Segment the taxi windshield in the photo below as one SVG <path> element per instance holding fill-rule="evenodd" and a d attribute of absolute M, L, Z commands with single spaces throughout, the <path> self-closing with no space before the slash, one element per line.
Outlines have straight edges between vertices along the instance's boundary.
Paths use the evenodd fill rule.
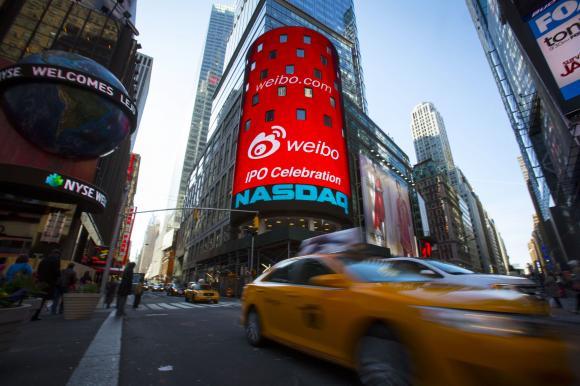
<path fill-rule="evenodd" d="M 344 258 L 345 270 L 354 277 L 363 282 L 414 282 L 429 281 L 433 279 L 433 276 L 423 272 L 429 268 L 413 261 L 391 261 L 387 259 L 379 259 L 359 260 Z"/>
<path fill-rule="evenodd" d="M 198 290 L 211 290 L 211 286 L 208 284 L 197 284 L 196 286 L 195 284 L 195 289 Z"/>

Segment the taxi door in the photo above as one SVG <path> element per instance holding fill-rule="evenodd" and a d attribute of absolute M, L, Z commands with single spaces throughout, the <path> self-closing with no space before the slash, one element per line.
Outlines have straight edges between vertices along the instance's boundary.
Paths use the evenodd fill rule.
<path fill-rule="evenodd" d="M 309 283 L 309 279 L 315 276 L 336 273 L 317 259 L 306 259 L 301 261 L 295 292 L 298 296 L 292 298 L 291 305 L 292 315 L 290 319 L 294 325 L 292 329 L 295 341 L 300 345 L 336 359 L 343 359 L 344 354 L 343 349 L 348 332 L 348 327 L 357 314 L 353 307 L 357 308 L 348 296 L 348 290 L 340 288 L 335 288 L 316 286 Z"/>
<path fill-rule="evenodd" d="M 292 302 L 295 298 L 296 294 L 295 287 L 296 267 L 297 269 L 296 261 L 289 261 L 288 263 L 279 267 L 268 276 L 261 281 L 259 286 L 256 287 L 257 294 L 260 299 L 261 316 L 265 322 L 267 333 L 277 338 L 287 341 L 291 343 L 293 335 L 293 323 L 292 321 L 295 317 L 292 312 Z"/>

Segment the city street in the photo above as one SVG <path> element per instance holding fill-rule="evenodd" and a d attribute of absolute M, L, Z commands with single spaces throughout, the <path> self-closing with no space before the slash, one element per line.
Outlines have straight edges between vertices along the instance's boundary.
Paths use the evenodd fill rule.
<path fill-rule="evenodd" d="M 263 348 L 254 348 L 247 343 L 239 319 L 241 306 L 238 300 L 223 299 L 219 304 L 187 304 L 182 297 L 171 297 L 164 294 L 146 292 L 142 304 L 136 311 L 128 306 L 126 317 L 122 320 L 121 353 L 117 367 L 108 363 L 116 361 L 114 355 L 107 355 L 83 370 L 83 361 L 99 355 L 90 354 L 95 347 L 102 346 L 114 329 L 106 325 L 111 309 L 98 309 L 89 321 L 64 321 L 61 316 L 45 315 L 42 321 L 26 325 L 10 351 L 0 354 L 0 370 L 3 385 L 83 385 L 90 384 L 86 377 L 95 377 L 102 385 L 110 383 L 103 381 L 109 378 L 113 382 L 118 375 L 119 385 L 235 385 L 358 385 L 357 377 L 353 372 L 271 342 Z"/>
<path fill-rule="evenodd" d="M 220 385 L 350 385 L 357 384 L 356 375 L 349 371 L 276 344 L 270 344 L 263 348 L 257 349 L 247 344 L 242 328 L 239 324 L 240 306 L 238 301 L 224 300 L 216 305 L 192 305 L 185 303 L 181 297 L 169 297 L 163 294 L 147 293 L 143 307 L 136 312 L 130 312 L 123 325 L 122 351 L 120 385 L 175 385 L 179 384 Z M 173 368 L 169 371 L 160 370 L 169 366 Z M 193 306 L 189 309 L 179 308 L 185 306 Z"/>

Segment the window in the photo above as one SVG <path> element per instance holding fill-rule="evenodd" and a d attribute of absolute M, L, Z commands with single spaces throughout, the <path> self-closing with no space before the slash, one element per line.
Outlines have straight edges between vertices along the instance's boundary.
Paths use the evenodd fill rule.
<path fill-rule="evenodd" d="M 311 36 L 305 35 L 304 34 L 303 42 L 306 44 L 311 44 Z"/>
<path fill-rule="evenodd" d="M 255 105 L 259 103 L 259 95 L 260 94 L 256 93 L 252 96 L 252 105 Z"/>
<path fill-rule="evenodd" d="M 277 266 L 264 280 L 265 281 L 283 283 L 290 283 L 295 282 L 298 274 L 297 269 L 298 268 L 297 261 L 292 261 L 282 265 Z"/>
<path fill-rule="evenodd" d="M 326 115 L 323 116 L 323 121 L 324 125 L 328 127 L 332 127 L 332 118 L 330 116 Z"/>
<path fill-rule="evenodd" d="M 310 280 L 312 277 L 335 273 L 324 265 L 318 261 L 311 259 L 307 260 L 303 261 L 301 265 L 297 275 L 296 282 L 300 284 L 306 284 L 311 285 Z"/>
<path fill-rule="evenodd" d="M 306 110 L 301 108 L 297 108 L 299 109 L 296 109 L 296 119 L 299 120 L 306 120 Z"/>
<path fill-rule="evenodd" d="M 267 77 L 268 75 L 268 71 L 269 70 L 265 69 L 260 72 L 260 78 L 261 80 Z"/>
<path fill-rule="evenodd" d="M 335 108 L 335 99 L 332 97 L 330 97 L 330 104 L 332 108 Z"/>
<path fill-rule="evenodd" d="M 273 121 L 274 119 L 274 110 L 267 110 L 265 114 L 265 120 L 266 122 Z"/>
<path fill-rule="evenodd" d="M 286 74 L 294 74 L 294 65 L 286 65 Z"/>
<path fill-rule="evenodd" d="M 321 55 L 321 62 L 325 67 L 327 64 L 327 58 L 323 55 Z"/>
<path fill-rule="evenodd" d="M 322 74 L 320 70 L 315 68 L 314 71 L 314 77 L 320 79 L 322 79 Z"/>
<path fill-rule="evenodd" d="M 303 58 L 305 54 L 304 49 L 299 48 L 297 49 L 296 50 L 296 56 L 300 58 Z"/>
<path fill-rule="evenodd" d="M 257 52 L 261 52 L 263 48 L 263 43 L 259 43 L 261 44 L 258 44 L 257 48 Z"/>
<path fill-rule="evenodd" d="M 392 261 L 385 260 L 369 261 L 358 261 L 345 258 L 344 260 L 347 271 L 365 282 L 407 282 L 430 281 L 441 276 L 439 275 L 421 273 L 422 270 L 428 270 L 427 266 L 411 261 L 404 260 Z"/>
<path fill-rule="evenodd" d="M 278 88 L 277 95 L 280 96 L 286 96 L 286 86 L 278 86 Z"/>
<path fill-rule="evenodd" d="M 277 56 L 277 51 L 275 50 L 273 50 L 269 52 L 269 58 L 271 59 L 275 59 Z"/>
<path fill-rule="evenodd" d="M 312 98 L 313 96 L 313 91 L 311 87 L 304 87 L 304 95 L 309 98 Z"/>
<path fill-rule="evenodd" d="M 282 34 L 281 36 L 280 34 L 280 40 L 279 38 L 280 43 L 286 43 L 287 41 L 287 36 L 286 34 Z"/>
<path fill-rule="evenodd" d="M 251 71 L 255 69 L 256 67 L 256 63 L 254 62 L 252 62 L 250 66 L 251 70 Z"/>
<path fill-rule="evenodd" d="M 248 131 L 251 125 L 251 120 L 246 120 L 244 127 L 245 131 Z"/>

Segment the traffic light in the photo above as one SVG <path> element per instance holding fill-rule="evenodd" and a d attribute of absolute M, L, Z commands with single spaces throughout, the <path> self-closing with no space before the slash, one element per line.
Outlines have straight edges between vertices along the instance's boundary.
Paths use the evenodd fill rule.
<path fill-rule="evenodd" d="M 432 253 L 433 245 L 430 241 L 422 239 L 419 240 L 420 253 L 419 253 L 421 257 L 431 257 Z"/>
<path fill-rule="evenodd" d="M 259 227 L 259 219 L 258 215 L 255 215 L 253 219 L 252 224 L 253 228 L 255 228 L 257 230 Z"/>

